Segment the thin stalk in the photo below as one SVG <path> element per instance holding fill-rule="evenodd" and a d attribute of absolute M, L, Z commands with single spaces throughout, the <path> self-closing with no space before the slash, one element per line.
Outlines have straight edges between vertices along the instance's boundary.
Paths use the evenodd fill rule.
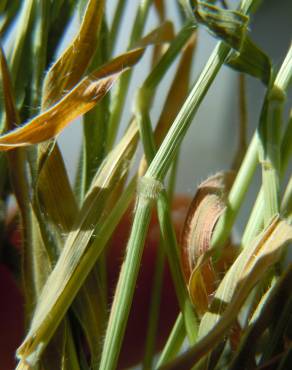
<path fill-rule="evenodd" d="M 285 172 L 286 169 L 288 165 L 290 158 L 292 154 L 292 144 L 291 146 L 292 138 L 292 109 L 290 112 L 289 120 L 285 131 L 283 137 L 281 147 L 281 176 L 283 176 L 283 171 Z"/>
<path fill-rule="evenodd" d="M 195 84 L 168 132 L 164 140 L 158 150 L 146 173 L 146 177 L 160 180 L 164 178 L 175 155 L 186 133 L 192 122 L 193 117 L 200 105 L 208 90 L 228 55 L 230 48 L 222 42 L 219 42 L 212 53 L 206 65 Z"/>
<path fill-rule="evenodd" d="M 242 237 L 241 244 L 242 248 L 249 244 L 255 236 L 259 233 L 263 226 L 264 218 L 264 200 L 263 185 L 260 190 L 246 226 Z M 281 160 L 280 177 L 280 181 L 284 177 L 286 170 L 288 166 L 289 160 L 292 153 L 290 142 L 291 142 L 292 130 L 292 118 L 290 118 L 286 129 L 284 134 L 282 138 L 281 149 Z M 282 213 L 285 207 L 284 205 L 286 201 L 284 199 L 288 199 L 284 196 L 281 206 Z"/>
<path fill-rule="evenodd" d="M 147 333 L 146 337 L 145 352 L 143 362 L 143 370 L 147 370 L 151 369 L 155 352 L 156 337 L 159 319 L 161 297 L 161 293 L 163 284 L 163 280 L 165 263 L 165 258 L 163 248 L 163 243 L 161 238 L 157 249 L 157 253 L 155 267 L 155 273 L 153 279 L 151 300 L 148 318 Z"/>
<path fill-rule="evenodd" d="M 135 287 L 140 265 L 143 250 L 140 246 L 144 244 L 150 220 L 152 205 L 145 196 L 139 196 L 137 203 L 135 216 L 133 224 L 133 229 L 137 231 L 135 233 L 131 233 L 128 245 L 133 245 L 134 248 L 127 249 L 126 257 L 122 266 L 115 294 L 107 329 L 100 365 L 100 369 L 107 370 L 116 368 L 118 357 L 122 343 L 123 338 L 123 334 L 126 328 L 127 320 L 130 308 L 131 300 Z M 131 269 L 127 268 L 131 265 Z"/>
<path fill-rule="evenodd" d="M 111 311 L 109 324 L 107 330 L 102 356 L 101 365 L 102 369 L 114 369 L 118 356 L 125 327 L 129 311 L 137 275 L 137 267 L 133 263 L 133 257 L 140 265 L 140 257 L 143 244 L 139 245 L 138 243 L 145 240 L 146 230 L 139 227 L 139 223 L 148 225 L 150 217 L 151 199 L 146 197 L 143 193 L 138 196 L 137 207 L 133 225 L 127 249 L 128 252 L 120 275 L 118 287 L 120 286 L 115 295 L 113 307 Z M 148 180 L 151 188 L 159 187 L 161 183 L 158 181 L 166 175 L 169 166 L 188 128 L 191 123 L 191 119 L 223 63 L 229 52 L 229 47 L 222 43 L 219 43 L 212 54 L 198 81 L 195 85 L 164 140 L 148 169 L 144 178 Z M 137 232 L 141 233 L 138 239 Z M 162 220 L 162 214 L 160 211 L 160 217 Z M 127 310 L 124 308 L 127 304 Z"/>
<path fill-rule="evenodd" d="M 159 193 L 159 200 L 163 196 L 164 192 L 162 192 L 163 186 L 161 182 L 166 174 L 173 159 L 192 121 L 194 115 L 229 53 L 231 47 L 220 41 L 215 48 L 200 76 L 182 107 L 158 151 L 141 181 L 135 215 L 129 241 L 127 247 L 127 251 L 125 259 L 118 282 L 118 287 L 115 295 L 105 339 L 101 361 L 101 368 L 104 370 L 114 369 L 118 358 L 127 319 L 129 312 L 139 267 L 146 231 L 145 225 L 149 225 L 151 209 L 153 205 L 153 199 L 157 198 Z M 243 0 L 240 9 L 246 12 L 253 1 Z M 134 265 L 138 262 L 138 266 Z"/>
<path fill-rule="evenodd" d="M 149 183 L 144 176 L 141 180 L 138 192 L 138 197 L 136 209 L 138 213 L 133 224 L 131 235 L 128 244 L 133 246 L 130 250 L 128 249 L 120 275 L 118 285 L 112 307 L 103 349 L 101 361 L 101 369 L 111 369 L 115 368 L 120 350 L 130 308 L 142 254 L 143 246 L 147 230 L 146 226 L 149 224 L 153 200 L 157 195 L 157 191 L 161 190 L 161 183 L 156 181 Z M 171 220 L 169 216 L 168 203 L 165 191 L 160 195 L 161 202 L 158 211 L 160 223 L 163 223 L 162 230 L 162 236 L 170 242 L 169 247 L 170 266 L 174 277 L 180 304 L 185 315 L 189 335 L 192 342 L 196 334 L 196 324 L 191 304 L 189 301 L 181 271 L 179 261 L 175 235 L 171 224 Z M 157 85 L 175 57 L 190 35 L 193 30 L 188 26 L 182 30 L 161 59 L 143 85 L 143 98 L 142 102 L 146 107 L 151 100 L 155 92 Z M 146 157 L 150 158 L 153 156 L 152 149 L 154 146 L 154 142 L 150 146 L 146 144 L 145 149 Z M 153 139 L 151 133 L 146 134 L 142 133 L 140 137 Z M 149 129 L 149 126 L 144 125 L 142 129 Z"/>
<path fill-rule="evenodd" d="M 281 209 L 283 213 L 284 213 L 286 217 L 291 218 L 292 214 L 292 177 L 290 177 L 290 179 L 288 183 L 282 200 Z"/>
<path fill-rule="evenodd" d="M 47 50 L 46 46 L 48 42 L 49 7 L 50 3 L 48 0 L 38 0 L 35 7 L 34 28 L 33 37 L 34 35 L 33 44 L 33 50 L 32 89 L 31 87 L 32 94 L 31 99 L 32 109 L 36 109 L 40 106 L 41 100 L 43 74 L 46 66 Z"/>
<path fill-rule="evenodd" d="M 128 89 L 132 75 L 132 70 L 129 70 L 122 75 L 116 85 L 113 98 L 112 105 L 111 113 L 109 123 L 109 128 L 107 142 L 106 146 L 108 153 L 111 149 L 115 141 L 118 128 L 125 104 Z M 130 37 L 130 40 L 128 48 L 129 49 L 133 46 L 136 41 L 141 37 L 146 21 L 150 6 L 153 0 L 142 0 L 139 5 Z"/>
<path fill-rule="evenodd" d="M 112 55 L 115 46 L 118 33 L 121 21 L 124 14 L 125 6 L 127 2 L 127 0 L 119 0 L 116 6 L 115 12 L 109 35 L 109 55 Z"/>
<path fill-rule="evenodd" d="M 161 294 L 163 283 L 165 260 L 164 252 L 165 248 L 163 244 L 162 238 L 160 234 L 160 239 L 157 252 L 155 268 L 155 274 L 153 279 L 152 288 L 152 294 L 149 313 L 148 320 L 148 326 L 146 339 L 145 352 L 143 364 L 143 370 L 152 369 L 153 360 L 155 353 L 155 345 L 160 309 Z M 169 199 L 172 200 L 174 193 L 176 178 L 178 159 L 177 155 L 172 166 L 170 176 L 168 187 L 168 191 Z"/>
<path fill-rule="evenodd" d="M 249 218 L 242 237 L 241 244 L 241 248 L 244 248 L 246 246 L 250 244 L 250 243 L 256 235 L 258 235 L 261 230 L 263 226 L 264 203 L 264 199 L 263 188 L 261 187 L 254 205 Z"/>
<path fill-rule="evenodd" d="M 34 0 L 25 0 L 23 3 L 20 16 L 17 27 L 15 32 L 15 36 L 11 52 L 8 58 L 11 74 L 12 80 L 12 84 L 15 85 L 18 77 L 19 72 L 19 68 L 21 61 L 23 53 L 23 49 L 30 25 L 32 17 L 33 11 Z"/>
<path fill-rule="evenodd" d="M 286 95 L 285 94 L 292 77 L 292 45 L 291 45 L 278 73 L 272 87 L 268 92 L 266 98 L 261 117 L 261 130 L 259 131 L 261 142 L 260 154 L 262 161 L 262 176 L 265 206 L 265 225 L 268 225 L 272 217 L 280 211 L 280 168 L 281 164 L 280 151 L 281 137 L 282 117 Z"/>
<path fill-rule="evenodd" d="M 256 135 L 254 135 L 250 144 L 248 148 L 244 159 L 238 172 L 235 180 L 227 199 L 227 207 L 225 211 L 220 218 L 215 228 L 212 239 L 212 248 L 216 249 L 225 242 L 230 234 L 230 232 L 241 205 L 243 201 L 255 171 L 256 167 L 258 163 L 258 139 Z"/>
<path fill-rule="evenodd" d="M 99 104 L 98 104 L 91 110 L 84 115 L 83 120 L 83 145 L 82 168 L 81 178 L 82 177 L 80 190 L 81 194 L 80 198 L 83 199 L 90 186 L 93 178 L 98 169 L 98 168 L 105 156 L 105 146 L 107 134 L 107 127 L 109 116 L 109 104 L 110 102 L 109 95 L 106 95 Z M 95 70 L 106 62 L 109 56 L 108 47 L 108 31 L 105 17 L 102 22 L 95 54 L 90 66 L 90 70 Z"/>
<path fill-rule="evenodd" d="M 178 316 L 174 326 L 162 351 L 158 361 L 155 368 L 157 369 L 168 362 L 174 358 L 179 351 L 182 345 L 186 335 L 184 321 L 181 312 Z"/>
<path fill-rule="evenodd" d="M 239 168 L 246 151 L 247 145 L 247 115 L 246 82 L 245 75 L 241 72 L 238 77 L 238 87 L 239 95 L 238 99 L 239 113 L 239 129 L 238 142 L 237 151 L 234 158 L 233 162 L 232 167 L 235 171 Z"/>

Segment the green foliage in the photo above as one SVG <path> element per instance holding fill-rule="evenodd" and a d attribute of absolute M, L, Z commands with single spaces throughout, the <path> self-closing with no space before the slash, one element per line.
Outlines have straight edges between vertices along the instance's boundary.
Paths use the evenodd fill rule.
<path fill-rule="evenodd" d="M 107 20 L 106 1 L 100 0 L 23 0 L 0 2 L 0 36 L 2 45 L 10 26 L 14 26 L 7 49 L 0 48 L 1 79 L 0 106 L 1 133 L 0 138 L 0 229 L 4 234 L 7 227 L 9 196 L 15 196 L 22 237 L 21 262 L 17 261 L 25 302 L 26 331 L 24 340 L 16 352 L 19 363 L 17 369 L 86 369 L 115 370 L 117 366 L 135 289 L 152 210 L 156 205 L 160 232 L 160 240 L 155 273 L 149 322 L 144 359 L 140 359 L 144 369 L 231 369 L 261 367 L 273 362 L 275 369 L 284 369 L 291 355 L 291 328 L 292 310 L 291 295 L 288 288 L 291 284 L 291 266 L 285 259 L 287 248 L 292 239 L 292 178 L 285 187 L 284 179 L 291 160 L 291 117 L 285 125 L 284 116 L 292 75 L 292 46 L 279 69 L 271 63 L 269 56 L 252 41 L 249 34 L 250 14 L 260 5 L 258 0 L 242 0 L 237 10 L 230 10 L 226 1 L 177 1 L 182 26 L 174 32 L 173 20 L 166 20 L 168 2 L 161 0 L 144 0 L 139 3 L 125 51 L 120 56 L 114 56 L 117 37 L 128 25 L 127 14 L 131 1 L 117 0 L 112 24 Z M 228 245 L 236 248 L 236 254 L 214 283 L 215 288 L 208 300 L 205 312 L 196 311 L 194 300 L 202 299 L 186 276 L 180 250 L 182 241 L 177 241 L 171 210 L 179 151 L 195 115 L 223 65 L 231 67 L 236 73 L 247 74 L 264 82 L 265 95 L 258 126 L 248 146 L 245 137 L 246 125 L 245 88 L 240 89 L 242 135 L 236 160 L 234 180 L 227 194 L 219 193 L 223 206 L 214 225 L 208 225 L 208 235 L 198 228 L 199 221 L 192 230 L 183 225 L 190 240 L 197 236 L 195 249 L 201 253 L 186 250 L 193 262 L 190 272 L 203 279 L 200 286 L 208 288 L 203 269 L 206 264 L 212 268 L 223 258 Z M 105 255 L 111 236 L 134 200 L 135 206 L 132 227 L 110 313 L 108 309 L 106 262 Z M 158 316 L 165 258 L 169 264 L 180 312 L 157 362 L 155 342 L 158 336 Z M 77 175 L 78 189 L 73 191 L 56 136 L 79 116 L 83 116 L 83 138 Z M 235 247 L 232 237 L 232 229 L 258 166 L 262 171 L 262 184 L 239 245 Z M 150 45 L 153 49 L 153 56 L 149 71 L 143 71 L 144 82 L 133 97 L 133 115 L 121 138 L 117 140 L 133 72 Z M 192 81 L 191 72 L 200 27 L 205 27 L 218 41 L 196 82 Z M 179 56 L 179 62 L 159 117 L 153 117 L 150 113 L 160 83 Z M 76 34 L 63 53 L 55 60 L 56 53 L 73 15 L 80 20 Z M 157 13 L 155 29 L 145 35 L 144 29 L 151 10 Z M 134 174 L 130 171 L 132 162 L 138 155 L 139 141 L 144 149 L 139 168 Z M 195 200 L 187 219 L 196 220 L 197 205 Z M 187 337 L 187 350 L 181 354 L 182 344 Z M 207 209 L 203 223 L 210 223 Z M 171 170 L 168 191 L 166 178 Z"/>

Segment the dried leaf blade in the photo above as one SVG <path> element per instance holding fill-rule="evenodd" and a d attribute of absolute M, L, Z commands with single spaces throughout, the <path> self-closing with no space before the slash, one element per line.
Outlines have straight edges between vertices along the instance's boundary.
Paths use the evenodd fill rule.
<path fill-rule="evenodd" d="M 122 73 L 135 64 L 140 58 L 144 52 L 144 48 L 139 48 L 121 55 L 102 67 L 97 71 L 84 78 L 79 84 L 54 106 L 39 115 L 21 127 L 0 137 L 0 150 L 8 150 L 17 147 L 40 143 L 54 137 L 64 129 L 74 119 L 90 110 L 109 90 L 120 75 Z"/>

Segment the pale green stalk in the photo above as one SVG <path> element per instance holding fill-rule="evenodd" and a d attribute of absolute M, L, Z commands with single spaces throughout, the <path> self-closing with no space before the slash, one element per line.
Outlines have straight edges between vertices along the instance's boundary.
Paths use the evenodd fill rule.
<path fill-rule="evenodd" d="M 174 326 L 163 349 L 161 353 L 158 361 L 155 368 L 156 369 L 160 368 L 163 365 L 171 360 L 176 356 L 180 349 L 182 345 L 186 335 L 184 321 L 181 312 L 178 316 Z"/>
<path fill-rule="evenodd" d="M 32 109 L 36 110 L 40 106 L 41 100 L 42 84 L 44 71 L 46 67 L 46 62 L 47 52 L 46 47 L 48 40 L 48 35 L 49 11 L 50 1 L 46 0 L 35 0 L 35 7 L 34 27 L 33 38 L 33 70 L 32 68 L 33 76 L 31 92 L 32 91 L 31 101 L 32 105 Z"/>
<path fill-rule="evenodd" d="M 120 275 L 107 330 L 102 355 L 100 368 L 104 370 L 114 369 L 116 365 L 129 312 L 139 267 L 135 263 L 139 265 L 147 229 L 145 226 L 149 224 L 151 209 L 154 201 L 160 193 L 159 200 L 164 193 L 161 181 L 165 176 L 174 157 L 192 121 L 194 115 L 213 81 L 228 55 L 230 50 L 229 46 L 222 42 L 219 42 L 210 57 L 198 80 L 195 84 L 190 93 L 149 167 L 145 175 L 142 179 L 140 188 L 138 192 L 138 197 L 135 216 L 129 241 L 127 247 L 127 251 Z M 243 1 L 240 8 L 244 12 L 248 10 L 253 1 Z"/>
<path fill-rule="evenodd" d="M 283 171 L 284 173 L 289 163 L 290 158 L 292 155 L 292 144 L 291 146 L 292 140 L 292 111 L 291 109 L 288 122 L 283 138 L 281 146 L 281 176 L 283 176 Z"/>
<path fill-rule="evenodd" d="M 147 228 L 139 226 L 141 222 L 144 226 L 149 224 L 152 205 L 152 202 L 157 196 L 156 192 L 162 190 L 162 186 L 159 182 L 150 180 L 149 184 L 146 175 L 141 181 L 140 189 L 136 209 L 140 211 L 139 216 L 141 221 L 134 221 L 131 236 L 129 242 L 135 246 L 131 249 L 128 249 L 121 272 L 118 286 L 115 295 L 105 340 L 101 362 L 101 368 L 106 369 L 113 369 L 116 365 L 121 345 L 127 319 L 129 312 L 143 249 L 143 244 L 146 236 Z M 192 342 L 196 335 L 196 321 L 188 297 L 182 274 L 177 251 L 175 234 L 171 224 L 170 213 L 168 207 L 168 201 L 165 191 L 162 191 L 159 197 L 158 215 L 162 229 L 162 236 L 169 243 L 168 248 L 168 255 L 170 259 L 170 264 L 180 304 L 185 315 L 189 336 Z M 140 100 L 138 95 L 138 100 L 143 107 L 148 107 L 157 86 L 166 70 L 192 31 L 191 26 L 186 26 L 171 45 L 167 52 L 156 66 L 141 88 L 142 96 Z M 141 125 L 141 135 L 142 139 L 153 139 L 151 132 L 145 133 L 144 130 L 150 130 L 150 125 Z M 153 149 L 154 145 L 153 141 L 151 145 L 145 144 L 145 154 L 148 159 L 153 158 Z M 139 238 L 136 234 L 135 228 L 138 228 Z M 120 301 L 124 303 L 116 305 L 116 301 Z M 137 266 L 133 263 L 133 259 L 139 265 Z"/>
<path fill-rule="evenodd" d="M 241 242 L 241 246 L 243 247 L 249 244 L 255 236 L 259 233 L 263 226 L 264 210 L 264 200 L 263 187 L 262 185 L 259 192 L 248 221 L 243 234 Z M 291 148 L 290 141 L 291 143 L 292 123 L 292 119 L 289 120 L 288 126 L 282 140 L 281 151 L 281 163 L 280 180 L 284 177 L 289 161 L 291 154 Z M 282 203 L 282 211 L 286 208 L 284 205 L 288 199 L 284 197 Z"/>
<path fill-rule="evenodd" d="M 212 246 L 215 248 L 221 245 L 227 240 L 236 217 L 255 170 L 258 160 L 258 151 L 259 143 L 258 138 L 255 134 L 254 136 L 236 178 L 228 197 L 227 202 L 228 206 L 226 210 L 219 220 L 215 229 L 212 240 Z M 264 208 L 262 203 L 267 199 L 264 200 L 264 195 L 259 195 L 263 199 L 258 199 L 254 207 L 247 227 L 243 237 L 242 244 L 246 245 L 260 229 L 261 223 L 260 215 L 262 214 L 261 208 Z M 280 70 L 277 75 L 274 85 L 280 90 L 285 92 L 289 85 L 289 82 L 291 78 L 292 49 L 291 46 Z M 275 210 L 279 211 L 278 206 L 278 195 L 274 197 L 274 206 L 267 211 L 268 212 L 267 219 L 270 219 L 271 215 Z M 278 194 L 278 184 L 279 180 L 274 177 L 278 176 L 274 171 L 271 178 L 273 178 L 274 194 Z M 266 196 L 269 197 L 271 189 L 269 179 L 271 174 L 264 180 L 269 182 L 266 185 Z M 285 154 L 284 159 L 285 163 L 289 162 Z M 285 137 L 289 135 L 288 128 Z M 283 146 L 282 150 L 288 151 Z M 279 142 L 276 147 L 280 147 Z M 285 140 L 285 146 L 287 145 Z M 265 205 L 267 208 L 267 203 Z"/>
<path fill-rule="evenodd" d="M 251 241 L 258 233 L 262 227 L 265 212 L 267 212 L 266 218 L 268 219 L 273 211 L 273 208 L 268 207 L 268 211 L 266 210 L 267 206 L 267 200 L 264 193 L 266 185 L 269 189 L 266 190 L 266 196 L 270 193 L 270 182 L 263 184 L 258 195 L 244 232 L 241 243 L 243 247 L 249 244 Z M 280 155 L 281 159 L 279 166 L 281 167 L 277 171 L 277 175 L 274 171 L 274 175 L 280 179 L 273 182 L 274 185 L 283 178 L 291 155 L 291 145 L 292 123 L 292 119 L 290 118 L 285 132 L 283 136 L 281 145 L 277 144 L 281 151 Z M 274 83 L 276 87 L 285 93 L 289 86 L 289 81 L 291 80 L 292 68 L 292 47 L 290 47 L 287 55 L 278 73 Z M 275 200 L 274 207 L 277 203 L 278 195 L 273 199 Z M 279 189 L 275 187 L 275 194 L 278 193 Z M 276 124 L 278 122 L 272 122 Z M 278 213 L 279 209 L 277 209 Z"/>
<path fill-rule="evenodd" d="M 281 206 L 281 210 L 284 214 L 286 217 L 291 218 L 292 216 L 292 176 L 291 176 L 288 183 L 283 197 Z"/>
<path fill-rule="evenodd" d="M 162 291 L 165 262 L 165 258 L 162 239 L 160 237 L 160 241 L 157 249 L 157 253 L 155 263 L 155 272 L 153 277 L 152 286 L 151 298 L 148 317 L 147 327 L 147 331 L 145 347 L 145 352 L 143 362 L 143 370 L 147 370 L 152 369 L 152 365 L 155 353 L 155 348 L 157 337 L 157 331 L 159 319 L 163 319 L 163 314 L 160 318 L 160 311 L 161 293 Z"/>
<path fill-rule="evenodd" d="M 125 104 L 126 97 L 132 74 L 132 70 L 129 70 L 122 75 L 117 83 L 113 96 L 112 106 L 110 118 L 109 123 L 109 128 L 107 142 L 107 151 L 110 151 L 115 141 L 118 128 L 121 118 Z M 149 12 L 150 6 L 153 0 L 142 0 L 139 5 L 130 37 L 128 49 L 132 48 L 135 43 L 141 36 L 144 29 L 145 23 Z"/>
<path fill-rule="evenodd" d="M 180 258 L 174 228 L 171 219 L 170 203 L 165 190 L 161 190 L 157 200 L 158 215 L 161 232 L 172 275 L 174 284 L 180 307 L 184 317 L 186 329 L 191 344 L 195 342 L 197 331 L 197 321 L 192 309 L 185 283 L 180 262 Z M 145 99 L 143 87 L 142 87 L 138 95 L 137 109 L 138 111 L 136 115 L 144 150 L 148 163 L 150 163 L 155 154 L 155 150 L 154 137 L 151 128 L 151 124 L 147 106 L 145 106 Z"/>
<path fill-rule="evenodd" d="M 193 312 L 191 303 L 190 303 L 184 279 L 180 262 L 180 258 L 174 228 L 171 219 L 170 203 L 165 190 L 161 190 L 157 200 L 158 215 L 163 242 L 169 262 L 175 288 L 179 303 L 185 322 L 186 329 L 191 344 L 195 342 L 197 331 L 197 321 Z M 149 92 L 146 88 L 146 97 L 143 86 L 138 93 L 136 118 L 140 130 L 140 134 L 144 150 L 148 164 L 150 164 L 155 154 L 155 148 L 154 137 L 152 132 L 150 119 L 148 111 L 149 107 L 145 103 L 147 100 L 147 93 Z"/>
<path fill-rule="evenodd" d="M 24 46 L 31 20 L 33 11 L 34 0 L 25 0 L 22 5 L 20 17 L 18 21 L 18 25 L 16 29 L 15 34 L 13 41 L 13 45 L 11 45 L 10 53 L 8 55 L 8 59 L 12 78 L 13 86 L 18 78 L 19 67 L 22 57 L 23 50 Z"/>
<path fill-rule="evenodd" d="M 109 54 L 111 55 L 113 52 L 115 46 L 118 33 L 120 26 L 121 21 L 123 16 L 124 16 L 124 12 L 127 1 L 128 0 L 119 0 L 116 6 L 114 16 L 109 35 Z"/>
<path fill-rule="evenodd" d="M 156 338 L 158 325 L 158 320 L 160 317 L 160 304 L 164 273 L 165 259 L 165 255 L 164 253 L 165 247 L 163 244 L 161 236 L 158 247 L 157 252 L 155 267 L 155 274 L 153 278 L 152 287 L 152 292 L 149 312 L 148 319 L 147 332 L 144 357 L 143 362 L 143 370 L 151 369 L 152 367 L 155 351 Z M 172 200 L 175 188 L 177 169 L 178 160 L 177 156 L 171 168 L 170 178 L 168 185 L 168 193 L 170 201 Z"/>
<path fill-rule="evenodd" d="M 243 248 L 248 245 L 250 244 L 250 243 L 256 235 L 258 235 L 261 230 L 263 226 L 264 204 L 263 188 L 261 187 L 256 200 L 254 204 L 247 223 L 241 240 L 241 248 Z"/>
<path fill-rule="evenodd" d="M 230 49 L 224 42 L 219 42 L 212 53 L 206 65 L 195 84 L 172 125 L 149 167 L 149 168 L 145 176 L 159 181 L 164 178 L 175 155 L 188 129 L 192 122 L 193 117 L 212 83 L 224 62 L 230 50 Z"/>
<path fill-rule="evenodd" d="M 150 220 L 152 205 L 146 195 L 140 195 L 137 202 L 135 216 L 132 229 L 136 231 L 135 233 L 131 232 L 128 246 L 134 246 L 134 248 L 127 248 L 127 252 L 121 270 L 116 290 L 109 320 L 101 359 L 100 368 L 104 370 L 109 369 L 115 370 L 123 338 L 123 334 L 126 328 L 129 311 L 130 307 L 129 302 L 132 298 L 140 265 L 143 249 L 139 246 L 143 246 L 146 236 L 147 230 Z M 131 294 L 130 299 L 129 298 L 129 294 Z"/>
<path fill-rule="evenodd" d="M 280 150 L 282 116 L 287 89 L 291 80 L 292 74 L 292 44 L 277 75 L 272 88 L 268 91 L 263 109 L 260 135 L 261 141 L 260 155 L 262 162 L 262 175 L 265 209 L 265 225 L 268 225 L 272 217 L 280 211 L 280 169 L 281 165 Z"/>
<path fill-rule="evenodd" d="M 216 248 L 223 244 L 228 238 L 238 212 L 253 176 L 258 162 L 258 139 L 256 135 L 254 135 L 238 172 L 233 185 L 229 193 L 227 200 L 227 207 L 223 214 L 220 218 L 215 228 L 212 239 L 212 248 Z"/>

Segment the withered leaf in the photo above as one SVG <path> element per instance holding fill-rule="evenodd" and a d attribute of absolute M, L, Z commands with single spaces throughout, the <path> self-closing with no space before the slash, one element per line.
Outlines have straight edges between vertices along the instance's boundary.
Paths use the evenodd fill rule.
<path fill-rule="evenodd" d="M 42 106 L 42 110 L 49 108 L 53 104 L 57 102 L 62 96 L 64 92 L 72 89 L 79 81 L 83 74 L 86 70 L 95 52 L 104 11 L 104 0 L 89 0 L 85 10 L 83 19 L 79 30 L 73 41 L 69 45 L 55 63 L 50 68 L 45 78 L 43 87 Z"/>
<path fill-rule="evenodd" d="M 210 177 L 199 186 L 196 194 L 190 206 L 184 226 L 181 240 L 182 252 L 182 260 L 185 277 L 188 284 L 189 293 L 192 301 L 196 308 L 199 314 L 203 314 L 207 309 L 216 286 L 217 279 L 216 268 L 210 259 L 205 260 L 201 263 L 197 260 L 210 249 L 212 235 L 215 225 L 226 206 L 226 197 L 234 178 L 234 173 L 230 172 L 223 172 Z"/>
<path fill-rule="evenodd" d="M 0 150 L 5 151 L 16 147 L 39 143 L 45 141 L 54 137 L 76 118 L 90 110 L 108 91 L 120 75 L 122 73 L 137 62 L 144 52 L 144 48 L 139 48 L 121 55 L 100 68 L 86 77 L 73 89 L 66 95 L 55 105 L 50 108 L 19 128 L 4 135 L 0 136 Z"/>

